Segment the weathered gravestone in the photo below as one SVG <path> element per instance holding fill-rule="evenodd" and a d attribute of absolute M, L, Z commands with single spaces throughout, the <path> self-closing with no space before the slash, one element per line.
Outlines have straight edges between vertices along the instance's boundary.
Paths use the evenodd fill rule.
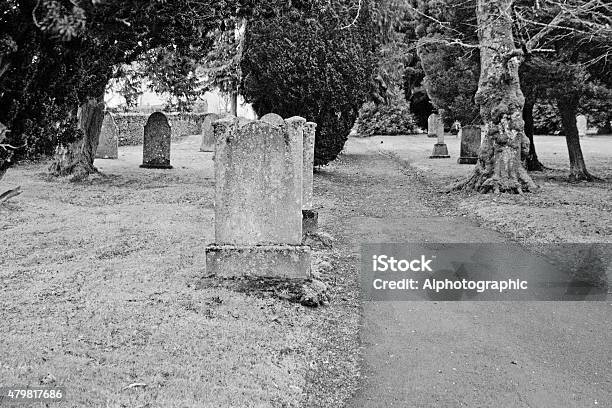
<path fill-rule="evenodd" d="M 313 194 L 313 176 L 314 160 L 315 138 L 316 128 L 317 124 L 313 122 L 306 122 L 304 129 L 303 148 L 303 195 L 302 218 L 302 229 L 304 235 L 315 233 L 318 228 L 318 213 L 313 209 L 314 205 Z"/>
<path fill-rule="evenodd" d="M 476 164 L 478 160 L 478 155 L 481 143 L 481 130 L 480 126 L 474 126 L 471 125 L 467 126 L 462 126 L 461 139 L 460 156 L 458 160 L 458 164 Z"/>
<path fill-rule="evenodd" d="M 268 113 L 260 118 L 260 121 L 268 123 L 273 125 L 280 126 L 284 126 L 285 124 L 284 120 L 283 119 L 280 115 L 273 113 Z"/>
<path fill-rule="evenodd" d="M 215 151 L 215 243 L 206 247 L 206 263 L 207 273 L 222 276 L 238 276 L 243 275 L 305 278 L 310 276 L 310 247 L 302 245 L 302 211 L 303 137 L 305 119 L 298 117 L 289 118 L 280 125 L 275 125 L 262 121 L 246 121 L 241 124 L 239 118 L 232 117 L 219 120 L 213 124 L 216 142 Z"/>
<path fill-rule="evenodd" d="M 432 154 L 429 158 L 449 158 L 448 150 L 447 146 L 444 142 L 444 125 L 440 115 L 436 114 L 431 114 L 428 120 L 428 137 L 436 137 L 438 138 L 437 142 L 434 146 Z"/>
<path fill-rule="evenodd" d="M 170 160 L 171 134 L 171 128 L 165 115 L 159 111 L 151 114 L 144 128 L 143 163 L 140 167 L 145 168 L 152 168 L 171 169 Z"/>
<path fill-rule="evenodd" d="M 95 158 L 108 159 L 118 159 L 118 141 L 119 131 L 113 116 L 110 112 L 106 112 L 103 120 Z"/>
<path fill-rule="evenodd" d="M 586 136 L 587 132 L 587 119 L 585 115 L 579 115 L 577 116 L 576 117 L 576 124 L 578 129 L 578 133 L 580 137 L 582 137 Z"/>
<path fill-rule="evenodd" d="M 307 122 L 304 127 L 303 138 L 303 189 L 302 198 L 303 202 L 302 211 L 302 232 L 304 236 L 311 234 L 316 232 L 318 227 L 318 213 L 313 210 L 313 177 L 315 137 L 316 123 L 311 122 Z M 284 126 L 285 122 L 280 115 L 273 113 L 269 113 L 261 117 L 260 121 L 268 123 L 277 126 Z"/>
<path fill-rule="evenodd" d="M 438 137 L 444 133 L 444 127 L 443 122 L 439 114 L 431 114 L 428 119 L 428 137 L 435 138 L 433 137 Z"/>
<path fill-rule="evenodd" d="M 217 120 L 221 117 L 219 114 L 211 113 L 205 116 L 202 123 L 202 140 L 201 144 L 200 151 L 205 152 L 214 152 L 215 140 L 213 127 L 212 123 Z"/>

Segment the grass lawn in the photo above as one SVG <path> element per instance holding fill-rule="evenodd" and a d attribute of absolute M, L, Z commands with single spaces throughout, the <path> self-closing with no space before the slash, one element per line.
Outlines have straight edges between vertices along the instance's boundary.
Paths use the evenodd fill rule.
<path fill-rule="evenodd" d="M 483 225 L 500 231 L 517 240 L 531 243 L 574 242 L 593 242 L 612 243 L 612 136 L 588 136 L 580 139 L 588 170 L 602 180 L 591 183 L 568 183 L 569 163 L 565 138 L 561 136 L 535 136 L 535 145 L 541 162 L 550 169 L 530 174 L 541 188 L 540 192 L 521 195 L 487 195 L 459 193 L 441 194 L 437 192 L 468 176 L 473 170 L 473 165 L 457 164 L 460 148 L 460 141 L 458 137 L 447 135 L 445 139 L 451 159 L 429 159 L 436 139 L 428 138 L 424 135 L 402 136 L 373 137 L 366 140 L 370 145 L 393 155 L 407 166 L 431 188 L 431 203 L 437 206 L 441 213 L 458 211 L 463 215 L 476 218 Z"/>
<path fill-rule="evenodd" d="M 121 147 L 119 160 L 97 160 L 95 164 L 107 175 L 80 185 L 46 178 L 44 164 L 21 165 L 10 170 L 3 181 L 3 187 L 21 185 L 25 193 L 0 207 L 0 385 L 37 385 L 43 382 L 67 387 L 68 401 L 57 406 L 118 407 L 233 407 L 298 406 L 306 397 L 306 383 L 312 355 L 320 344 L 320 312 L 271 297 L 251 296 L 212 285 L 200 285 L 205 272 L 205 245 L 213 240 L 213 154 L 198 152 L 199 138 L 191 137 L 173 146 L 173 171 L 140 169 L 141 147 Z"/>

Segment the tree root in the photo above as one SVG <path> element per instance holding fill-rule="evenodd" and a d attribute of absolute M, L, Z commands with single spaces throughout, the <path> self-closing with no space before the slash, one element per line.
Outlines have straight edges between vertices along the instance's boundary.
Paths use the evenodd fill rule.
<path fill-rule="evenodd" d="M 596 177 L 592 175 L 587 171 L 581 171 L 579 172 L 570 172 L 570 174 L 568 180 L 570 183 L 587 182 L 592 182 L 596 180 L 603 180 L 600 178 Z"/>
<path fill-rule="evenodd" d="M 472 191 L 484 194 L 492 193 L 499 194 L 503 193 L 518 194 L 522 194 L 525 192 L 537 192 L 539 188 L 532 179 L 524 168 L 519 168 L 517 172 L 516 178 L 506 177 L 501 178 L 493 174 L 486 172 L 481 168 L 477 167 L 472 175 L 467 179 L 454 184 L 447 192 L 456 191 Z"/>
<path fill-rule="evenodd" d="M 9 200 L 10 199 L 19 195 L 22 193 L 21 188 L 19 185 L 17 188 L 9 190 L 1 194 L 0 195 L 0 204 Z"/>
<path fill-rule="evenodd" d="M 82 182 L 88 180 L 91 175 L 98 174 L 98 169 L 94 166 L 87 163 L 83 163 L 83 161 L 78 161 L 70 162 L 67 160 L 56 160 L 50 165 L 49 172 L 52 176 L 59 177 L 69 177 L 71 182 Z"/>

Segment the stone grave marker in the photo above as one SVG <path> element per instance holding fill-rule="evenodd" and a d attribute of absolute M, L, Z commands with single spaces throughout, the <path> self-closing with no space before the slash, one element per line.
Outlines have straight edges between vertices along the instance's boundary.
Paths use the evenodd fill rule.
<path fill-rule="evenodd" d="M 314 160 L 315 138 L 316 128 L 317 124 L 313 122 L 306 122 L 303 134 L 303 192 L 302 215 L 302 225 L 303 235 L 311 234 L 316 232 L 318 228 L 318 213 L 313 209 L 314 205 L 313 194 L 313 174 Z"/>
<path fill-rule="evenodd" d="M 433 114 L 429 115 L 428 122 L 428 137 L 440 137 L 441 134 L 443 138 L 444 126 L 441 118 L 439 114 Z"/>
<path fill-rule="evenodd" d="M 285 122 L 281 116 L 275 113 L 269 113 L 261 117 L 260 121 L 268 123 L 273 125 L 280 126 L 284 126 Z"/>
<path fill-rule="evenodd" d="M 437 142 L 434 146 L 432 154 L 429 158 L 450 158 L 447 146 L 444 141 L 444 125 L 440 115 L 436 114 L 432 114 L 428 119 L 428 137 L 437 137 Z"/>
<path fill-rule="evenodd" d="M 171 169 L 170 160 L 171 134 L 171 128 L 167 118 L 162 112 L 156 112 L 150 115 L 144 129 L 143 160 L 143 164 L 139 167 L 146 168 L 150 168 Z"/>
<path fill-rule="evenodd" d="M 576 124 L 578 129 L 578 133 L 580 137 L 582 137 L 586 136 L 587 132 L 588 125 L 587 122 L 587 117 L 584 115 L 579 115 L 577 116 L 576 117 Z"/>
<path fill-rule="evenodd" d="M 206 263 L 207 273 L 222 276 L 237 276 L 246 275 L 294 278 L 306 278 L 310 276 L 310 247 L 302 245 L 302 218 L 303 138 L 305 119 L 296 116 L 283 122 L 283 126 L 273 125 L 265 121 L 241 121 L 236 116 L 217 120 L 213 123 L 216 142 L 215 159 L 215 243 L 206 247 Z"/>
<path fill-rule="evenodd" d="M 201 144 L 200 151 L 205 152 L 214 152 L 215 146 L 215 140 L 213 126 L 213 122 L 217 120 L 221 117 L 219 114 L 214 113 L 210 113 L 205 116 L 202 123 L 202 140 Z"/>
<path fill-rule="evenodd" d="M 471 125 L 462 127 L 461 138 L 460 156 L 458 160 L 458 164 L 476 164 L 478 160 L 478 155 L 481 143 L 481 130 L 480 126 L 474 126 Z"/>
<path fill-rule="evenodd" d="M 102 124 L 98 146 L 95 157 L 102 159 L 118 159 L 118 141 L 119 131 L 113 116 L 110 112 L 106 112 Z"/>

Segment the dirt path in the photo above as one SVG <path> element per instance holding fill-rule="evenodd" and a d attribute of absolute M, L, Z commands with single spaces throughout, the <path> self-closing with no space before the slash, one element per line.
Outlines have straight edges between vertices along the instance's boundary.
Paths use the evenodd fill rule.
<path fill-rule="evenodd" d="M 360 339 L 363 349 L 363 375 L 359 390 L 346 407 L 575 407 L 606 406 L 612 399 L 611 302 L 364 302 Z M 477 226 L 463 217 L 438 216 L 423 198 L 422 187 L 394 161 L 382 155 L 367 141 L 351 139 L 342 158 L 327 170 L 317 174 L 315 185 L 320 204 L 321 229 L 331 232 L 338 240 L 336 248 L 346 253 L 346 259 L 358 260 L 360 243 L 389 242 L 504 242 L 504 238 L 497 233 Z"/>

